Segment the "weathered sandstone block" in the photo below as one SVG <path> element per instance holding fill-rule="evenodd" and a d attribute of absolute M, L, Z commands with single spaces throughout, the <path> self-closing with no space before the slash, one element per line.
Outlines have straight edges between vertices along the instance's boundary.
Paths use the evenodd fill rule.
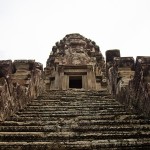
<path fill-rule="evenodd" d="M 15 112 L 25 107 L 27 103 L 31 101 L 32 99 L 37 97 L 44 89 L 44 85 L 42 77 L 43 71 L 43 66 L 39 63 L 38 63 L 33 60 L 15 60 L 13 64 L 11 60 L 2 61 L 4 60 L 0 61 L 0 115 L 0 121 L 4 120 Z"/>

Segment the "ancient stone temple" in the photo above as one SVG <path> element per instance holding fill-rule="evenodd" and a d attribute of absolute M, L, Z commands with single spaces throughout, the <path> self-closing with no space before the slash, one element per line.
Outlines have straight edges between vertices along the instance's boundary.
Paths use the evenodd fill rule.
<path fill-rule="evenodd" d="M 99 90 L 103 88 L 105 88 L 106 83 L 105 76 L 105 66 L 104 59 L 100 50 L 99 46 L 97 46 L 95 42 L 88 39 L 79 34 L 68 34 L 59 42 L 57 42 L 55 46 L 53 46 L 51 54 L 49 56 L 45 70 L 46 82 L 46 89 L 49 90 L 54 89 L 65 90 L 73 88 L 83 89 L 90 90 Z"/>
<path fill-rule="evenodd" d="M 44 70 L 42 64 L 33 60 L 0 60 L 0 150 L 102 150 L 131 150 L 135 149 L 150 150 L 150 56 L 138 56 L 135 61 L 133 57 L 122 57 L 119 49 L 106 50 L 106 60 L 102 55 L 99 46 L 93 41 L 86 38 L 79 34 L 68 34 L 53 47 Z"/>

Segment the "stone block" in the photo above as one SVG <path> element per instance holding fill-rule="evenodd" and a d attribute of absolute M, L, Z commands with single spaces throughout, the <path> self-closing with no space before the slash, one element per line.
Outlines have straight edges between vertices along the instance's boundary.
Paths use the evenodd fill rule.
<path fill-rule="evenodd" d="M 12 74 L 13 70 L 12 61 L 10 60 L 0 60 L 0 77 L 6 77 L 8 75 Z"/>
<path fill-rule="evenodd" d="M 106 62 L 113 62 L 115 56 L 116 57 L 120 57 L 120 50 L 116 49 L 111 49 L 113 50 L 107 50 L 106 53 Z"/>
<path fill-rule="evenodd" d="M 13 64 L 14 64 L 16 70 L 32 70 L 34 67 L 35 60 L 15 60 Z"/>
<path fill-rule="evenodd" d="M 132 57 L 116 57 L 114 58 L 115 66 L 116 64 L 118 68 L 129 68 L 134 69 L 134 63 L 135 65 L 134 61 L 134 58 Z"/>

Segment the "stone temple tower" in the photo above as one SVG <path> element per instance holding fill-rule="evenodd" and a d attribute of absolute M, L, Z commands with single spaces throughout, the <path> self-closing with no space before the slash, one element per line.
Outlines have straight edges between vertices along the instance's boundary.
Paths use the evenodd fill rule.
<path fill-rule="evenodd" d="M 44 69 L 45 75 L 46 89 L 49 90 L 65 90 L 74 88 L 78 89 L 93 90 L 100 90 L 106 87 L 105 72 L 105 63 L 104 58 L 100 50 L 99 46 L 97 46 L 95 42 L 82 36 L 82 35 L 78 34 L 74 33 L 76 34 L 69 34 L 64 37 L 59 43 L 58 41 L 54 47 L 53 45 L 52 51 L 49 56 L 47 60 L 46 68 Z"/>

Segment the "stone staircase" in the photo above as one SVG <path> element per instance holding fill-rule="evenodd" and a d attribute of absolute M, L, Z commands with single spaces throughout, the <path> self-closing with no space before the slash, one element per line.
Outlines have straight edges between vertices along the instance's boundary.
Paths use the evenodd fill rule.
<path fill-rule="evenodd" d="M 66 91 L 51 91 L 40 96 L 29 104 L 24 109 L 19 111 L 4 122 L 0 122 L 0 150 L 57 150 L 55 149 L 62 150 L 75 150 L 73 149 L 80 150 L 82 149 L 87 150 L 110 149 L 150 149 L 150 120 L 146 119 L 145 120 L 142 116 L 138 116 L 129 112 L 126 112 L 124 106 L 119 103 L 114 99 L 105 91 L 96 92 L 94 91 L 72 90 Z"/>

